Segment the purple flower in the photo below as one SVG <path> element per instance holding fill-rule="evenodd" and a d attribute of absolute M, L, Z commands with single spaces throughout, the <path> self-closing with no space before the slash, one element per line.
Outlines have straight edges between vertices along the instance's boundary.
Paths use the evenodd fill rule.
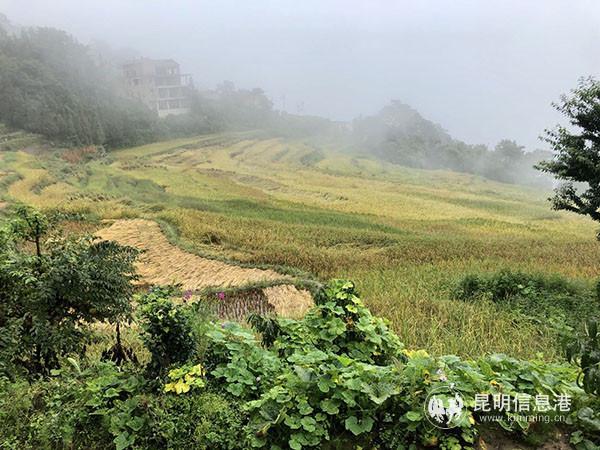
<path fill-rule="evenodd" d="M 192 290 L 186 290 L 183 294 L 183 300 L 186 301 L 191 299 L 193 294 Z"/>
<path fill-rule="evenodd" d="M 224 292 L 221 292 L 217 293 L 217 296 L 219 300 L 224 300 L 225 298 L 225 294 Z"/>

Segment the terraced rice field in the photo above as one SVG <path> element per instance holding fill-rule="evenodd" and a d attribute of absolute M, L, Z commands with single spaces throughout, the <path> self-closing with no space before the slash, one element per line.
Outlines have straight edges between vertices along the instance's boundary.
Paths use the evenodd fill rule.
<path fill-rule="evenodd" d="M 100 220 L 147 219 L 167 224 L 172 233 L 162 240 L 153 232 L 161 250 L 155 251 L 156 266 L 145 268 L 148 279 L 173 282 L 176 277 L 194 288 L 215 283 L 234 283 L 304 271 L 323 281 L 333 277 L 354 279 L 371 311 L 387 318 L 408 347 L 426 348 L 432 353 L 477 356 L 487 352 L 503 352 L 527 358 L 543 352 L 548 358 L 559 351 L 556 339 L 535 326 L 516 322 L 512 315 L 488 303 L 467 303 L 453 300 L 452 288 L 464 274 L 513 269 L 529 272 L 557 273 L 592 283 L 600 274 L 600 246 L 595 240 L 596 227 L 591 220 L 549 209 L 548 192 L 494 182 L 473 175 L 411 169 L 374 160 L 367 155 L 352 155 L 327 142 L 273 138 L 257 132 L 230 133 L 175 140 L 111 152 L 108 157 L 83 163 L 68 163 L 59 153 L 0 152 L 0 171 L 6 174 L 0 181 L 1 201 L 25 201 L 44 208 L 56 208 Z M 238 277 L 238 269 L 220 268 L 209 275 L 179 254 L 162 251 L 167 242 L 196 255 L 208 255 L 210 260 L 231 260 L 257 268 L 268 265 L 273 273 L 246 268 L 248 276 Z"/>
<path fill-rule="evenodd" d="M 108 227 L 100 230 L 95 234 L 101 239 L 114 241 L 143 251 L 137 265 L 137 270 L 141 277 L 141 283 L 149 285 L 159 285 L 180 284 L 184 290 L 199 291 L 209 288 L 221 288 L 240 287 L 253 283 L 292 281 L 290 277 L 282 275 L 272 270 L 241 267 L 215 260 L 201 257 L 182 250 L 170 243 L 161 231 L 159 225 L 153 221 L 140 219 L 118 220 Z M 301 316 L 312 304 L 312 298 L 307 291 L 297 289 L 292 285 L 278 285 L 269 287 L 263 290 L 264 298 L 277 314 L 288 317 Z M 236 316 L 243 316 L 239 312 Z"/>

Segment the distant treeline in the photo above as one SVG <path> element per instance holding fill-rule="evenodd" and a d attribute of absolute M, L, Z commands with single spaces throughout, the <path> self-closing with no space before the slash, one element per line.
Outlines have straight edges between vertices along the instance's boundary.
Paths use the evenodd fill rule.
<path fill-rule="evenodd" d="M 64 32 L 48 28 L 34 28 L 21 31 L 19 36 L 3 34 L 0 40 L 0 120 L 14 127 L 41 134 L 49 139 L 76 145 L 102 144 L 110 147 L 134 144 L 147 141 L 156 136 L 155 119 L 142 105 L 117 95 L 108 75 L 99 70 L 86 48 Z"/>
<path fill-rule="evenodd" d="M 480 175 L 502 182 L 551 186 L 551 179 L 532 167 L 542 160 L 551 158 L 552 153 L 539 150 L 528 153 L 514 141 L 506 139 L 498 143 L 492 152 L 484 145 L 470 145 L 452 138 L 442 127 L 422 117 L 416 110 L 398 101 L 393 101 L 376 115 L 364 118 L 355 119 L 353 123 L 353 147 L 358 151 L 365 151 L 383 160 L 402 165 L 426 169 L 443 169 Z"/>
<path fill-rule="evenodd" d="M 275 136 L 307 138 L 316 136 L 332 138 L 338 144 L 398 164 L 425 169 L 445 169 L 476 174 L 504 182 L 519 183 L 549 183 L 531 166 L 550 155 L 544 152 L 525 153 L 514 141 L 501 141 L 493 152 L 480 145 L 469 145 L 454 139 L 439 126 L 423 118 L 419 113 L 408 106 L 396 101 L 385 107 L 375 116 L 357 119 L 352 124 L 342 125 L 320 117 L 300 116 L 274 110 L 272 103 L 261 89 L 238 89 L 230 82 L 224 82 L 214 90 L 205 92 L 193 91 L 189 114 L 160 118 L 141 103 L 127 96 L 119 76 L 121 59 L 104 47 L 101 57 L 89 47 L 81 44 L 65 32 L 50 28 L 29 28 L 10 34 L 3 30 L 0 21 L 0 121 L 14 127 L 43 135 L 55 143 L 74 146 L 101 145 L 110 148 L 138 145 L 166 138 L 231 130 L 262 129 Z"/>
<path fill-rule="evenodd" d="M 0 28 L 0 120 L 13 127 L 40 134 L 58 143 L 70 145 L 103 145 L 109 148 L 137 145 L 163 138 L 177 136 L 221 131 L 229 129 L 261 128 L 288 135 L 301 135 L 316 128 L 326 126 L 330 122 L 325 119 L 295 116 L 274 111 L 271 102 L 261 89 L 245 90 L 236 89 L 232 83 L 224 83 L 206 96 L 193 91 L 190 114 L 160 119 L 141 103 L 125 95 L 118 74 L 118 61 L 99 60 L 89 47 L 82 45 L 65 32 L 50 28 L 36 28 L 24 29 L 18 34 L 9 34 Z"/>

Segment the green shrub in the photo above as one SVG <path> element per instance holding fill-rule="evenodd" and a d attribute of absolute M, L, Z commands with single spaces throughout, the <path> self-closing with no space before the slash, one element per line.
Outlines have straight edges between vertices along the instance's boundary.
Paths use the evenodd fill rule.
<path fill-rule="evenodd" d="M 497 273 L 488 275 L 467 275 L 458 283 L 454 290 L 454 297 L 461 300 L 468 301 L 489 300 L 499 305 L 533 320 L 562 330 L 565 325 L 575 328 L 580 327 L 581 318 L 600 315 L 600 304 L 597 300 L 595 294 L 588 288 L 559 276 L 534 275 L 521 272 L 502 271 Z"/>
<path fill-rule="evenodd" d="M 358 296 L 354 283 L 344 280 L 333 280 L 317 293 L 315 300 L 317 306 L 308 312 L 302 321 L 279 319 L 280 335 L 273 346 L 280 354 L 285 355 L 313 346 L 318 349 L 324 349 L 337 355 L 350 357 L 358 361 L 373 364 L 384 365 L 403 359 L 403 345 L 396 334 L 391 331 L 387 320 L 372 315 Z"/>
<path fill-rule="evenodd" d="M 569 360 L 579 364 L 581 368 L 581 385 L 589 394 L 600 395 L 600 322 L 592 319 L 587 321 L 584 332 L 575 339 L 567 348 L 567 356 Z"/>
<path fill-rule="evenodd" d="M 496 354 L 471 363 L 454 356 L 435 358 L 422 351 L 407 352 L 383 320 L 372 316 L 359 298 L 350 282 L 334 281 L 318 294 L 316 307 L 301 320 L 276 318 L 253 322 L 269 334 L 261 343 L 252 333 L 235 325 L 214 328 L 209 334 L 211 341 L 207 361 L 207 380 L 209 385 L 220 387 L 246 403 L 244 409 L 250 413 L 246 433 L 253 446 L 277 448 L 341 448 L 345 445 L 378 446 L 382 448 L 403 448 L 438 445 L 443 448 L 470 448 L 474 446 L 478 431 L 474 397 L 475 393 L 504 394 L 513 399 L 519 396 L 552 395 L 560 393 L 576 396 L 581 394 L 575 383 L 576 374 L 572 367 L 535 361 L 521 361 Z M 465 407 L 453 423 L 454 428 L 447 430 L 432 427 L 423 411 L 429 393 L 451 388 L 465 397 Z M 530 423 L 511 420 L 510 413 L 499 424 L 509 430 L 526 433 L 530 430 Z"/>
<path fill-rule="evenodd" d="M 145 389 L 144 381 L 138 374 L 123 371 L 111 363 L 101 363 L 82 371 L 73 359 L 66 368 L 54 372 L 54 377 L 30 384 L 19 383 L 4 385 L 0 393 L 0 443 L 2 447 L 20 449 L 53 449 L 57 448 L 98 449 L 114 448 L 120 450 L 134 446 L 141 448 L 159 448 L 162 437 L 150 431 L 158 428 L 153 422 L 148 395 L 143 393 Z"/>
<path fill-rule="evenodd" d="M 276 355 L 260 346 L 253 333 L 236 323 L 225 323 L 220 326 L 216 325 L 207 333 L 210 343 L 206 355 L 206 368 L 219 383 L 223 385 L 225 390 L 232 395 L 246 400 L 255 398 L 271 384 L 273 378 L 277 376 L 280 370 L 281 361 Z"/>
<path fill-rule="evenodd" d="M 0 339 L 4 344 L 0 353 L 0 369 L 23 368 L 32 375 L 45 374 L 58 366 L 59 358 L 72 353 L 81 352 L 85 345 L 90 322 L 101 321 L 115 322 L 130 316 L 131 308 L 131 298 L 134 288 L 132 282 L 136 279 L 134 263 L 138 253 L 135 249 L 121 246 L 114 242 L 95 242 L 92 237 L 64 237 L 57 232 L 44 214 L 27 207 L 18 207 L 14 218 L 0 234 L 0 326 Z"/>
<path fill-rule="evenodd" d="M 300 321 L 273 318 L 277 323 L 268 327 L 269 337 L 262 344 L 271 344 L 268 349 L 262 348 L 251 333 L 229 327 L 213 334 L 216 343 L 227 350 L 227 359 L 217 364 L 211 375 L 226 382 L 226 389 L 236 395 L 238 390 L 255 392 L 263 395 L 247 404 L 251 419 L 248 429 L 248 435 L 254 446 L 275 445 L 285 448 L 317 447 L 328 441 L 369 442 L 378 410 L 392 395 L 399 394 L 394 380 L 399 376 L 394 363 L 404 360 L 403 347 L 396 335 L 391 332 L 383 319 L 373 317 L 358 297 L 353 283 L 338 279 L 326 286 L 316 298 L 317 306 Z"/>
<path fill-rule="evenodd" d="M 139 313 L 140 323 L 143 331 L 142 336 L 144 343 L 151 355 L 151 360 L 148 365 L 149 372 L 155 376 L 162 373 L 173 364 L 187 362 L 196 350 L 196 337 L 192 318 L 189 309 L 183 305 L 175 305 L 170 298 L 177 292 L 175 287 L 154 287 L 146 294 L 142 295 L 139 299 L 140 308 Z"/>
<path fill-rule="evenodd" d="M 32 448 L 26 446 L 27 436 L 29 432 L 30 422 L 30 416 L 29 412 L 32 408 L 32 405 L 35 394 L 34 390 L 28 382 L 22 380 L 17 382 L 11 383 L 6 380 L 0 379 L 0 448 L 7 449 Z"/>
<path fill-rule="evenodd" d="M 592 402 L 578 411 L 574 421 L 580 430 L 571 437 L 571 442 L 579 450 L 595 449 L 600 448 L 600 321 L 590 319 L 581 333 L 575 336 L 567 346 L 567 358 L 581 368 L 578 380 L 581 387 L 592 396 Z"/>
<path fill-rule="evenodd" d="M 505 270 L 494 274 L 488 275 L 467 275 L 460 281 L 455 291 L 455 296 L 460 299 L 466 300 L 478 297 L 485 296 L 494 301 L 498 302 L 520 295 L 524 296 L 543 293 L 546 294 L 562 294 L 577 295 L 581 294 L 582 288 L 559 276 L 534 275 L 516 271 Z"/>
<path fill-rule="evenodd" d="M 180 396 L 168 395 L 164 398 L 162 405 L 162 416 L 161 428 L 169 430 L 167 448 L 172 449 L 225 450 L 244 449 L 249 448 L 249 444 L 245 441 L 243 426 L 246 420 L 246 415 L 241 409 L 239 403 L 219 394 L 211 392 L 198 392 Z"/>

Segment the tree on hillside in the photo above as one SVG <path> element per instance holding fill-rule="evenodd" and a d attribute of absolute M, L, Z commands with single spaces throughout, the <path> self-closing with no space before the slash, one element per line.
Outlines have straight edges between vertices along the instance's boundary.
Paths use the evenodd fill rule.
<path fill-rule="evenodd" d="M 496 146 L 494 151 L 499 160 L 507 166 L 509 166 L 514 162 L 520 160 L 524 155 L 524 147 L 519 145 L 513 140 L 503 139 Z"/>
<path fill-rule="evenodd" d="M 121 246 L 114 242 L 97 242 L 88 237 L 73 237 L 65 238 L 52 229 L 50 221 L 40 213 L 26 207 L 19 207 L 14 217 L 7 226 L 0 229 L 0 376 L 13 373 L 22 367 L 31 374 L 46 374 L 52 369 L 57 367 L 59 358 L 70 353 L 81 351 L 84 347 L 89 324 L 98 321 L 118 322 L 131 314 L 131 298 L 134 288 L 132 281 L 136 279 L 134 263 L 138 253 L 135 249 Z"/>
<path fill-rule="evenodd" d="M 547 156 L 540 157 L 539 152 L 525 152 L 523 147 L 512 140 L 505 139 L 499 142 L 494 151 L 490 151 L 485 145 L 470 145 L 454 138 L 439 125 L 424 118 L 418 111 L 399 101 L 393 101 L 375 115 L 356 119 L 352 123 L 352 137 L 357 150 L 362 153 L 365 149 L 380 159 L 397 164 L 425 169 L 448 169 L 453 171 L 477 174 L 493 180 L 510 183 L 541 185 L 550 185 L 549 178 L 535 171 L 532 166 Z"/>
<path fill-rule="evenodd" d="M 493 152 L 484 152 L 481 161 L 484 167 L 482 173 L 489 178 L 504 182 L 513 183 L 523 182 L 527 177 L 524 171 L 530 170 L 532 164 L 526 165 L 524 147 L 519 145 L 514 140 L 502 139 L 495 147 Z"/>
<path fill-rule="evenodd" d="M 90 54 L 88 48 L 64 32 L 49 28 L 33 28 L 24 30 L 18 35 L 0 34 L 0 121 L 12 126 L 40 134 L 59 142 L 74 145 L 86 145 L 99 144 L 111 147 L 134 145 L 155 139 L 158 134 L 158 119 L 140 103 L 121 96 L 115 86 L 116 81 L 112 75 L 101 69 Z"/>
<path fill-rule="evenodd" d="M 544 138 L 551 146 L 555 153 L 554 159 L 540 162 L 536 167 L 540 170 L 550 173 L 563 182 L 555 191 L 555 195 L 551 199 L 554 209 L 565 210 L 588 216 L 594 220 L 600 222 L 600 83 L 593 78 L 581 79 L 577 88 L 571 91 L 571 95 L 562 95 L 560 101 L 553 106 L 569 120 L 570 126 L 558 125 L 554 130 L 546 130 Z"/>

